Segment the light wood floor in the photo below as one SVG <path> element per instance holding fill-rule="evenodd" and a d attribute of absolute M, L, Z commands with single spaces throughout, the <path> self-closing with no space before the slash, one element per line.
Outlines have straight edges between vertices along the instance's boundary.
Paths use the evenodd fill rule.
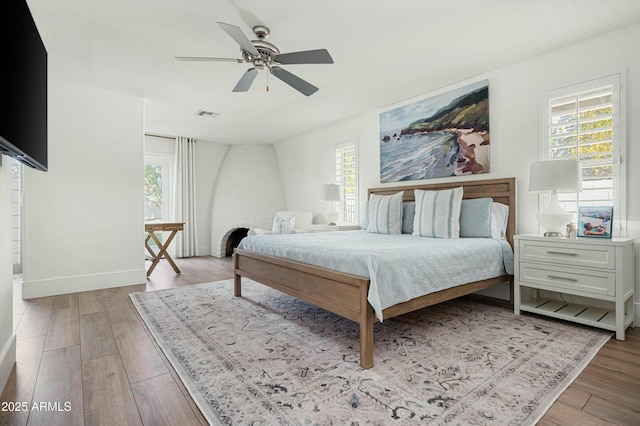
<path fill-rule="evenodd" d="M 176 275 L 166 262 L 162 261 L 145 284 L 113 289 L 86 292 L 24 301 L 16 297 L 14 305 L 14 322 L 17 332 L 17 364 L 1 397 L 0 425 L 145 425 L 205 425 L 205 421 L 168 362 L 151 337 L 128 297 L 130 292 L 147 291 L 232 278 L 231 259 L 201 258 L 175 259 L 183 274 Z M 610 340 L 591 363 L 550 409 L 538 425 L 640 425 L 640 328 L 629 329 L 626 342 Z M 3 411 L 9 408 L 16 408 L 15 402 L 27 404 L 28 411 Z"/>

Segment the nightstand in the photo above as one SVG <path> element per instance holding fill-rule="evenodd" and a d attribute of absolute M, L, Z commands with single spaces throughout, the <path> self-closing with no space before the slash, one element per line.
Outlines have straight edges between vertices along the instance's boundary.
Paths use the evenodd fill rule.
<path fill-rule="evenodd" d="M 321 232 L 342 231 L 358 230 L 362 228 L 358 225 L 338 225 L 320 224 L 311 225 L 311 231 L 315 233 L 316 232 Z"/>
<path fill-rule="evenodd" d="M 624 341 L 626 327 L 635 326 L 634 299 L 634 240 L 629 238 L 615 238 L 611 239 L 597 238 L 558 238 L 535 235 L 515 235 L 514 240 L 515 268 L 514 285 L 514 311 L 517 316 L 521 311 L 525 311 L 597 327 L 616 332 L 616 339 Z"/>

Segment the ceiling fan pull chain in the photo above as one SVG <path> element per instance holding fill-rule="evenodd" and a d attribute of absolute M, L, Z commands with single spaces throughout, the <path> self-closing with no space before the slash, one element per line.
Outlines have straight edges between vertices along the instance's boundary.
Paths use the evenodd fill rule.
<path fill-rule="evenodd" d="M 266 87 L 266 92 L 269 92 L 269 72 L 267 72 L 266 75 L 267 82 Z"/>

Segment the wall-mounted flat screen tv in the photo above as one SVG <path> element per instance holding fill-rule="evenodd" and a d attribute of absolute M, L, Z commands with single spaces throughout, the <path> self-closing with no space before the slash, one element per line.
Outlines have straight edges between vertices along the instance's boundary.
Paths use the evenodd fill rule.
<path fill-rule="evenodd" d="M 0 5 L 0 59 L 2 66 L 0 81 L 0 152 L 10 156 L 33 168 L 44 171 L 48 170 L 47 129 L 47 52 L 27 4 L 25 0 L 1 0 Z"/>

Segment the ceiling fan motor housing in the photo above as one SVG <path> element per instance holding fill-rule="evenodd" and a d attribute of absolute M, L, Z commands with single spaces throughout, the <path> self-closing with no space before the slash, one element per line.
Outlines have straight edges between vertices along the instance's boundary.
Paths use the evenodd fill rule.
<path fill-rule="evenodd" d="M 278 48 L 274 45 L 263 40 L 252 40 L 252 43 L 261 56 L 255 56 L 250 53 L 243 50 L 242 55 L 248 62 L 252 62 L 255 68 L 262 70 L 266 67 L 270 67 L 275 61 L 276 57 L 280 52 Z"/>

